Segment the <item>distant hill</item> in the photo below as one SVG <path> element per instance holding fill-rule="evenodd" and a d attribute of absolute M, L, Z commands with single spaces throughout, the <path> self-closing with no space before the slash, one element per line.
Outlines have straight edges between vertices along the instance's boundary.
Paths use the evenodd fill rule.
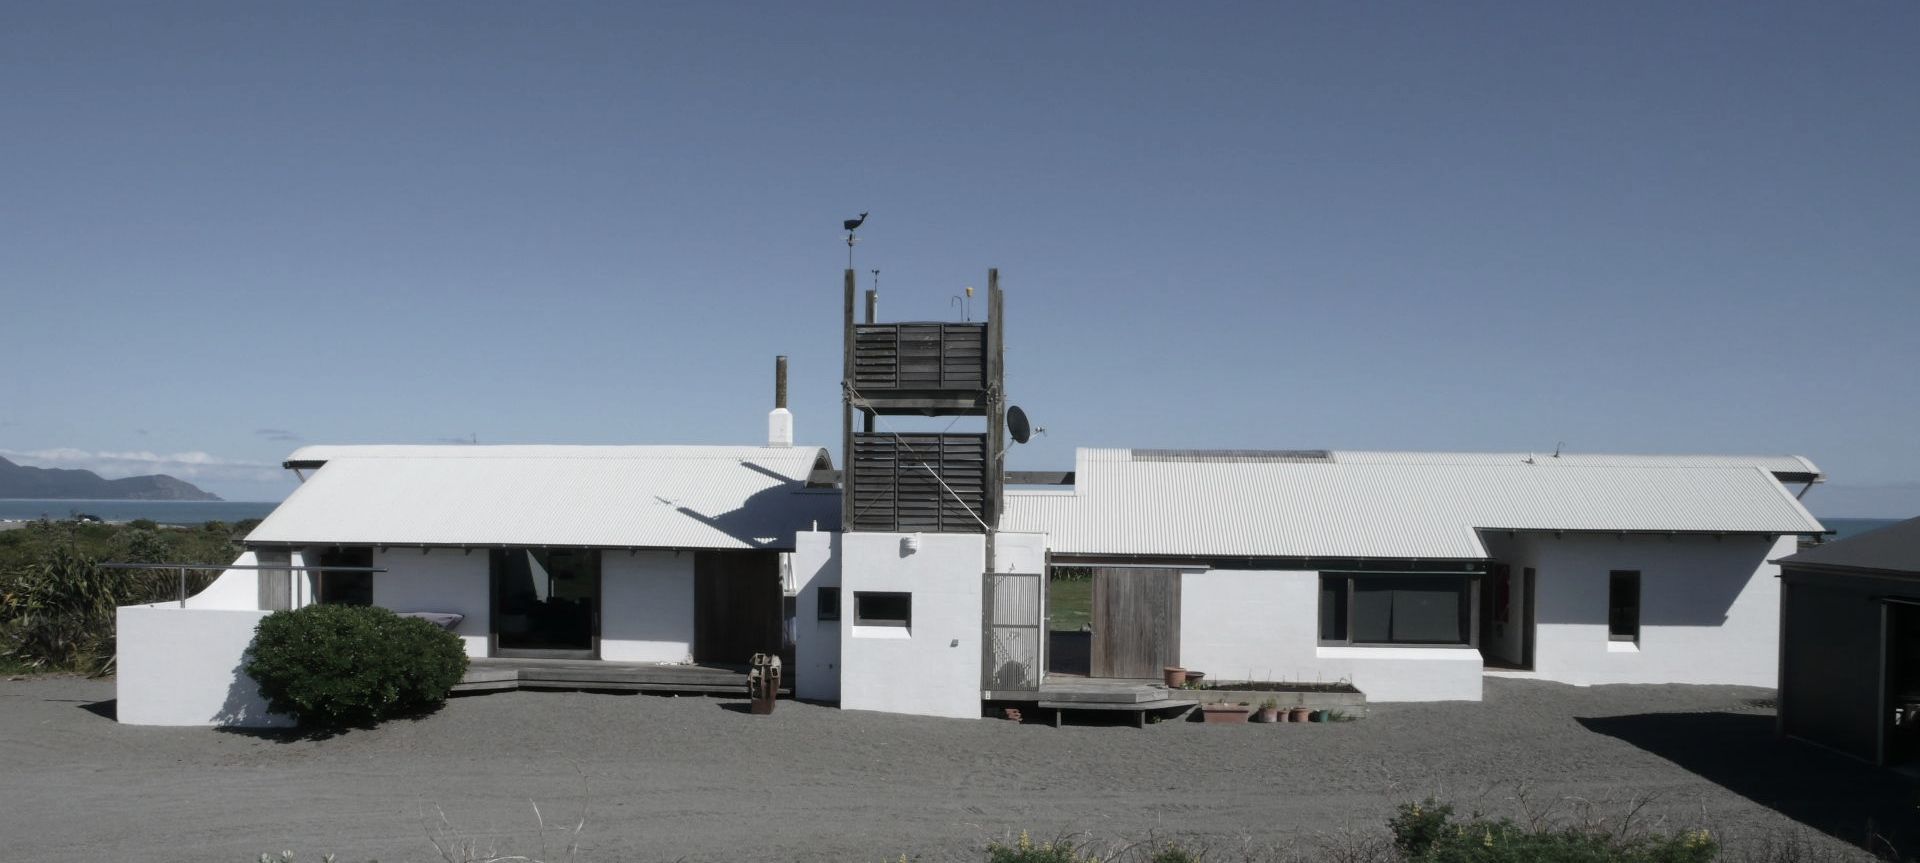
<path fill-rule="evenodd" d="M 50 469 L 18 465 L 0 456 L 0 499 L 65 499 L 219 501 L 220 497 L 204 491 L 189 483 L 167 475 L 148 475 L 108 480 L 91 471 L 75 469 Z"/>

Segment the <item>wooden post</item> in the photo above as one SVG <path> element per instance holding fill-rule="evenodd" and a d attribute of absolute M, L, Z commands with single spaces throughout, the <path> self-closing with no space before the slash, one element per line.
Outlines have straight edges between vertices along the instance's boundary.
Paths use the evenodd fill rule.
<path fill-rule="evenodd" d="M 877 322 L 877 289 L 871 289 L 865 292 L 865 322 L 870 324 Z"/>
<path fill-rule="evenodd" d="M 991 511 L 990 524 L 997 527 L 997 520 L 1003 506 L 1006 443 L 1005 434 L 1005 410 L 1007 402 L 1004 373 L 1004 306 L 997 268 L 990 268 L 988 275 L 989 382 L 993 396 L 988 406 L 989 457 L 993 460 L 988 475 L 988 507 Z"/>
<path fill-rule="evenodd" d="M 776 358 L 776 390 L 775 394 L 776 408 L 788 408 L 788 356 L 779 354 Z"/>
<path fill-rule="evenodd" d="M 854 382 L 855 354 L 855 305 L 856 283 L 855 271 L 850 267 L 844 271 L 843 350 L 843 425 L 842 494 L 842 531 L 852 530 L 853 513 L 853 473 L 852 466 L 853 438 L 852 412 L 854 408 L 850 389 Z"/>

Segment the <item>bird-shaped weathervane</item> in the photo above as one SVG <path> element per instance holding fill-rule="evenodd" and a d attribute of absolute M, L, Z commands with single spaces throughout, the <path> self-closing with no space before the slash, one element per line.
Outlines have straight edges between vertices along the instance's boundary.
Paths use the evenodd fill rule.
<path fill-rule="evenodd" d="M 854 219 L 843 220 L 843 228 L 847 233 L 846 242 L 849 250 L 848 269 L 853 270 L 853 247 L 856 242 L 855 231 L 860 228 L 868 217 L 868 213 L 863 211 Z"/>

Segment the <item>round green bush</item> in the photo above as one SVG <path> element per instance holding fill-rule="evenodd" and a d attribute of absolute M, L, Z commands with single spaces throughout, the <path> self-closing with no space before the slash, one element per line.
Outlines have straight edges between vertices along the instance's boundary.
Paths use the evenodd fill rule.
<path fill-rule="evenodd" d="M 362 606 L 314 605 L 296 610 L 273 613 L 260 622 L 243 670 L 256 681 L 271 711 L 291 716 L 304 726 L 320 728 L 366 727 L 391 717 L 422 713 L 440 705 L 468 667 L 461 638 L 422 619 L 401 617 L 386 609 Z"/>

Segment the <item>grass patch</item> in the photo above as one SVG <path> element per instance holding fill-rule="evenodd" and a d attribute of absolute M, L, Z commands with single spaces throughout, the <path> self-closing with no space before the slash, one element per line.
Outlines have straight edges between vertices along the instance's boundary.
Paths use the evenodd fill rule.
<path fill-rule="evenodd" d="M 1079 631 L 1090 622 L 1090 612 L 1092 580 L 1088 577 L 1062 577 L 1057 571 L 1049 581 L 1047 602 L 1050 619 L 1049 628 L 1056 631 Z"/>

